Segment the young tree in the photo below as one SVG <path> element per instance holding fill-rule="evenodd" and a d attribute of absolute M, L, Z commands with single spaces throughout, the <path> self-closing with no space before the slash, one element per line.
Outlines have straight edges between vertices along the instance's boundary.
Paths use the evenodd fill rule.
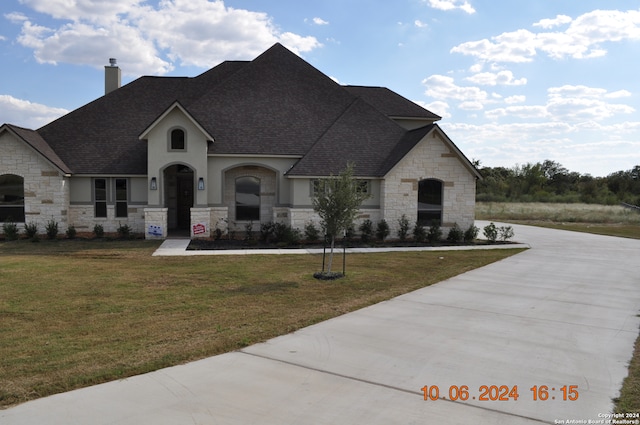
<path fill-rule="evenodd" d="M 354 171 L 354 165 L 350 162 L 345 169 L 337 176 L 333 176 L 319 180 L 317 188 L 312 201 L 313 208 L 319 215 L 326 233 L 330 238 L 331 242 L 327 273 L 331 274 L 331 269 L 336 236 L 339 235 L 352 225 L 362 203 L 369 195 L 363 191 L 353 175 Z"/>

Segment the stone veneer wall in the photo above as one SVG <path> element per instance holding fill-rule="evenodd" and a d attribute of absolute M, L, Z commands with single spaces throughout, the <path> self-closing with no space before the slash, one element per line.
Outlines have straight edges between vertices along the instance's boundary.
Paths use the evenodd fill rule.
<path fill-rule="evenodd" d="M 193 207 L 190 211 L 190 234 L 191 238 L 206 238 L 210 237 L 211 233 L 211 208 L 199 208 Z M 203 226 L 205 229 L 196 228 L 196 226 Z"/>
<path fill-rule="evenodd" d="M 413 227 L 417 219 L 418 181 L 425 179 L 436 179 L 443 182 L 443 219 L 442 227 L 445 238 L 449 228 L 456 222 L 464 231 L 475 222 L 475 203 L 476 177 L 466 168 L 456 154 L 451 151 L 437 132 L 433 132 L 424 139 L 387 174 L 381 188 L 383 215 L 390 228 L 390 236 L 396 235 L 399 227 L 398 220 L 404 213 Z"/>
<path fill-rule="evenodd" d="M 103 230 L 107 233 L 115 233 L 120 226 L 127 225 L 131 228 L 133 233 L 142 233 L 146 231 L 145 222 L 145 208 L 142 206 L 128 206 L 127 217 L 115 217 L 115 205 L 107 205 L 107 218 L 96 218 L 94 212 L 94 205 L 71 205 L 69 208 L 69 225 L 73 225 L 78 232 L 93 232 L 94 225 L 103 225 Z"/>
<path fill-rule="evenodd" d="M 144 222 L 145 236 L 146 239 L 165 239 L 168 234 L 168 208 L 151 208 L 144 208 L 145 224 Z"/>
<path fill-rule="evenodd" d="M 2 152 L 0 159 L 0 175 L 7 174 L 13 174 L 23 177 L 24 183 L 25 223 L 36 223 L 40 234 L 46 232 L 45 226 L 51 219 L 58 223 L 59 232 L 64 233 L 68 226 L 69 182 L 62 172 L 25 143 L 17 139 L 10 133 L 4 131 L 0 141 Z M 21 232 L 25 229 L 19 222 L 18 227 Z"/>
<path fill-rule="evenodd" d="M 282 208 L 274 209 L 274 214 L 276 210 L 278 218 L 274 217 L 274 221 L 282 222 L 290 225 L 291 227 L 296 228 L 303 232 L 306 225 L 311 222 L 320 230 L 322 226 L 320 218 L 316 212 L 310 208 Z M 374 230 L 381 216 L 381 211 L 378 209 L 361 209 L 358 215 L 354 221 L 354 226 L 357 233 L 359 233 L 358 228 L 363 221 L 367 219 L 371 220 L 374 225 Z"/>

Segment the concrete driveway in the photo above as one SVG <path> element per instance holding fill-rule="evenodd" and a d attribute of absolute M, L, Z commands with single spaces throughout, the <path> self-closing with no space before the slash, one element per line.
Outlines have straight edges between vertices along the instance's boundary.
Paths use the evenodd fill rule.
<path fill-rule="evenodd" d="M 242 350 L 119 381 L 36 400 L 0 412 L 1 425 L 32 424 L 68 425 L 79 424 L 279 424 L 534 424 L 607 419 L 625 376 L 640 323 L 640 268 L 638 264 L 640 241 L 514 225 L 516 240 L 530 244 L 531 250 L 417 291 Z M 425 401 L 422 388 L 426 386 L 433 397 L 438 391 L 439 399 Z M 456 395 L 467 400 L 450 401 Z"/>

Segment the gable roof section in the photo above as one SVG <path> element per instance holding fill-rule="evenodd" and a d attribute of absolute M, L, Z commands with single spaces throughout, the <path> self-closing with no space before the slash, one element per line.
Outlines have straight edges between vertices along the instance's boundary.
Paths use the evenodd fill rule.
<path fill-rule="evenodd" d="M 9 124 L 6 124 L 0 127 L 0 134 L 4 131 L 8 131 L 38 152 L 42 156 L 53 165 L 65 174 L 70 174 L 71 170 L 53 150 L 48 144 L 36 131 Z"/>
<path fill-rule="evenodd" d="M 464 155 L 454 143 L 436 123 L 407 132 L 404 136 L 403 139 L 396 145 L 392 153 L 382 165 L 379 171 L 379 176 L 384 176 L 423 139 L 428 136 L 437 137 L 452 151 L 468 171 L 478 179 L 482 179 L 481 174 L 468 158 Z"/>
<path fill-rule="evenodd" d="M 216 142 L 211 145 L 209 152 L 213 154 L 249 154 L 304 155 L 322 135 L 342 114 L 353 101 L 353 97 L 335 82 L 302 59 L 278 43 L 188 107 L 189 111 L 215 136 Z"/>
<path fill-rule="evenodd" d="M 147 144 L 138 139 L 145 129 L 173 104 L 178 101 L 183 105 L 190 105 L 205 92 L 242 68 L 247 62 L 226 62 L 194 78 L 178 77 L 142 77 L 78 109 L 39 129 L 38 132 L 71 168 L 75 174 L 147 174 Z"/>
<path fill-rule="evenodd" d="M 149 132 L 161 121 L 174 110 L 177 109 L 183 113 L 207 138 L 210 141 L 214 141 L 214 138 L 201 126 L 199 122 L 192 117 L 190 113 L 179 103 L 181 102 L 176 101 L 171 105 L 157 118 L 147 127 L 139 137 L 139 139 L 144 140 L 147 138 Z"/>
<path fill-rule="evenodd" d="M 359 176 L 377 177 L 382 175 L 380 171 L 381 167 L 393 153 L 399 141 L 403 140 L 406 131 L 375 108 L 360 98 L 356 98 L 345 113 L 339 118 L 307 153 L 286 175 L 293 176 L 320 176 L 332 174 L 336 175 L 345 168 L 348 162 L 354 162 L 354 175 Z"/>
<path fill-rule="evenodd" d="M 354 95 L 361 98 L 375 107 L 381 112 L 389 117 L 400 118 L 415 118 L 428 120 L 433 122 L 441 119 L 441 117 L 425 109 L 413 102 L 387 88 L 381 87 L 353 86 L 344 86 L 344 88 Z"/>

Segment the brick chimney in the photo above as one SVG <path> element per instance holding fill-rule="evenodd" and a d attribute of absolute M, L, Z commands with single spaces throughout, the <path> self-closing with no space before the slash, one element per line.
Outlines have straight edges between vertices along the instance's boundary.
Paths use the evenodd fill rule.
<path fill-rule="evenodd" d="M 105 95 L 121 87 L 121 70 L 117 65 L 117 61 L 114 57 L 109 59 L 110 65 L 105 67 Z"/>

